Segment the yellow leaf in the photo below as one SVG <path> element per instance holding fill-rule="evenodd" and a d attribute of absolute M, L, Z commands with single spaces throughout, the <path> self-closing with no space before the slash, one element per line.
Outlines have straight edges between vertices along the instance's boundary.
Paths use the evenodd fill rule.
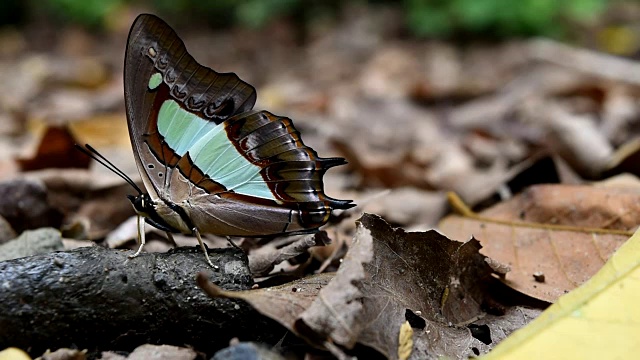
<path fill-rule="evenodd" d="M 524 328 L 516 332 L 500 344 L 483 359 L 626 359 L 637 358 L 640 351 L 640 309 L 638 305 L 640 298 L 640 229 L 628 240 L 590 280 L 580 287 L 562 297 L 539 317 Z"/>
<path fill-rule="evenodd" d="M 398 356 L 399 360 L 404 360 L 408 359 L 411 354 L 413 346 L 413 340 L 412 338 L 413 334 L 413 330 L 411 326 L 407 320 L 401 326 L 399 333 L 399 337 Z"/>
<path fill-rule="evenodd" d="M 0 351 L 0 360 L 31 360 L 31 357 L 21 349 L 15 348 L 9 347 L 11 348 L 7 348 L 4 350 Z"/>

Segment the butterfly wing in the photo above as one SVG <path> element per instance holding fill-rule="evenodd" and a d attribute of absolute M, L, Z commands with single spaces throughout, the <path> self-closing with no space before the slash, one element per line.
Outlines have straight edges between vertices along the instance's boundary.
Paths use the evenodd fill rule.
<path fill-rule="evenodd" d="M 217 124 L 234 115 L 249 110 L 254 106 L 256 98 L 255 89 L 232 73 L 219 73 L 201 65 L 187 52 L 184 44 L 172 28 L 162 20 L 153 15 L 143 14 L 136 19 L 130 31 L 126 50 L 124 71 L 125 99 L 130 136 L 137 164 L 147 191 L 155 198 L 167 193 L 173 168 L 186 149 Z M 193 128 L 185 129 L 177 127 L 171 129 L 172 133 L 181 134 L 182 137 L 177 149 L 168 147 L 165 140 L 158 132 L 158 114 L 163 105 L 186 109 L 193 116 L 206 120 L 205 125 L 200 129 Z"/>
<path fill-rule="evenodd" d="M 323 176 L 328 168 L 346 163 L 343 158 L 320 158 L 314 150 L 304 144 L 290 119 L 274 115 L 264 110 L 237 115 L 227 120 L 196 142 L 178 162 L 174 181 L 183 189 L 173 188 L 177 192 L 190 194 L 184 206 L 190 218 L 201 231 L 227 235 L 253 236 L 313 230 L 324 224 L 334 208 L 346 209 L 354 206 L 351 201 L 332 199 L 323 192 Z"/>

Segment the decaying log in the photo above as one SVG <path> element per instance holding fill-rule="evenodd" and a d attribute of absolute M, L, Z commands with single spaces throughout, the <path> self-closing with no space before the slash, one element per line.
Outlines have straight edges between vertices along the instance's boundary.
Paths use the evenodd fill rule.
<path fill-rule="evenodd" d="M 237 249 L 210 249 L 211 260 L 221 268 L 216 271 L 208 266 L 199 248 L 178 248 L 166 253 L 143 253 L 133 260 L 127 257 L 133 252 L 107 249 L 99 247 L 87 247 L 69 251 L 64 251 L 0 262 L 0 348 L 15 346 L 26 350 L 32 355 L 41 355 L 46 348 L 75 347 L 93 352 L 105 350 L 120 350 L 129 351 L 144 343 L 192 346 L 197 350 L 209 353 L 226 346 L 232 337 L 268 342 L 274 342 L 285 333 L 273 330 L 281 328 L 276 323 L 259 315 L 243 302 L 225 299 L 211 299 L 196 286 L 195 277 L 198 272 L 205 272 L 213 282 L 226 289 L 248 289 L 254 283 L 247 264 L 246 255 Z"/>

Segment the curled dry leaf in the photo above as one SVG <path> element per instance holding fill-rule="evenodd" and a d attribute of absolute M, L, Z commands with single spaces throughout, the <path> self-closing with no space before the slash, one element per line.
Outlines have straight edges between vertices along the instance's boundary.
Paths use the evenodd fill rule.
<path fill-rule="evenodd" d="M 480 240 L 483 246 L 482 253 L 510 267 L 504 281 L 509 286 L 523 293 L 548 302 L 553 302 L 560 296 L 588 280 L 606 261 L 613 252 L 631 236 L 627 232 L 636 227 L 640 212 L 640 191 L 630 188 L 606 188 L 583 185 L 536 185 L 508 201 L 501 203 L 478 214 L 479 218 L 451 215 L 440 222 L 440 228 L 449 236 L 456 239 L 466 239 L 473 236 Z M 539 272 L 544 274 L 545 282 L 536 281 L 534 274 Z"/>
<path fill-rule="evenodd" d="M 254 277 L 262 276 L 266 275 L 274 269 L 275 265 L 304 253 L 313 246 L 323 246 L 331 242 L 324 230 L 316 233 L 304 236 L 285 246 L 280 248 L 276 248 L 272 247 L 268 244 L 252 252 L 249 256 L 249 263 L 251 271 Z"/>
<path fill-rule="evenodd" d="M 361 290 L 363 281 L 366 275 L 364 265 L 370 262 L 373 258 L 373 241 L 370 230 L 366 228 L 360 223 L 357 228 L 352 244 L 335 276 L 328 285 L 321 290 L 318 296 L 307 310 L 299 316 L 294 325 L 295 330 L 312 342 L 320 345 L 326 342 L 336 343 L 351 349 L 357 342 L 359 333 L 365 324 L 361 320 L 363 316 L 363 303 L 360 301 L 364 296 Z"/>
<path fill-rule="evenodd" d="M 124 245 L 128 242 L 133 239 L 137 239 L 139 229 L 138 224 L 138 214 L 130 217 L 119 225 L 113 230 L 109 232 L 106 236 L 105 240 L 107 247 L 112 248 L 118 248 Z M 145 232 L 149 227 L 145 226 Z"/>
<path fill-rule="evenodd" d="M 358 320 L 363 328 L 357 341 L 374 348 L 389 358 L 394 358 L 398 355 L 400 326 L 407 320 L 407 312 L 413 315 L 414 341 L 417 358 L 437 358 L 443 356 L 458 358 L 474 355 L 472 348 L 487 349 L 483 344 L 473 337 L 465 325 L 484 315 L 482 308 L 486 295 L 484 286 L 491 280 L 492 269 L 485 263 L 485 257 L 478 252 L 480 245 L 475 239 L 464 243 L 450 240 L 433 230 L 425 232 L 406 232 L 401 229 L 393 229 L 383 220 L 375 215 L 365 214 L 360 220 L 361 225 L 372 232 L 374 258 L 365 268 L 369 276 L 363 284 L 363 314 Z M 460 344 L 453 348 L 450 344 Z"/>

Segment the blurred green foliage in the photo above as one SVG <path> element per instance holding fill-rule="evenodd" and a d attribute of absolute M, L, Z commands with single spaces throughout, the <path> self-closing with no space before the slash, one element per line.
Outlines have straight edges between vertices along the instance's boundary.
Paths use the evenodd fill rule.
<path fill-rule="evenodd" d="M 603 13 L 609 4 L 609 0 L 404 0 L 397 1 L 387 0 L 324 0 L 163 0 L 46 0 L 42 7 L 57 18 L 94 28 L 103 26 L 106 17 L 113 11 L 126 4 L 135 4 L 155 8 L 160 15 L 172 15 L 178 20 L 182 17 L 191 21 L 194 17 L 219 26 L 237 25 L 254 28 L 259 28 L 274 20 L 287 16 L 303 24 L 313 20 L 313 16 L 325 16 L 330 13 L 337 17 L 340 8 L 352 4 L 368 4 L 372 6 L 397 6 L 404 12 L 408 29 L 412 34 L 422 37 L 444 37 L 469 33 L 502 37 L 537 35 L 562 36 L 572 24 L 588 21 Z M 21 0 L 2 0 L 3 4 L 12 3 L 19 4 Z M 40 1 L 31 0 L 32 6 L 39 6 Z"/>
<path fill-rule="evenodd" d="M 52 16 L 60 20 L 74 22 L 90 28 L 102 28 L 105 18 L 119 7 L 125 3 L 125 0 L 47 0 L 43 2 L 32 0 L 32 6 L 42 6 L 39 10 L 51 13 Z"/>
<path fill-rule="evenodd" d="M 440 37 L 462 32 L 472 33 L 489 34 L 502 37 L 536 35 L 561 36 L 571 24 L 579 23 L 591 20 L 604 12 L 609 2 L 608 0 L 502 0 L 404 0 L 409 29 L 416 35 Z"/>

